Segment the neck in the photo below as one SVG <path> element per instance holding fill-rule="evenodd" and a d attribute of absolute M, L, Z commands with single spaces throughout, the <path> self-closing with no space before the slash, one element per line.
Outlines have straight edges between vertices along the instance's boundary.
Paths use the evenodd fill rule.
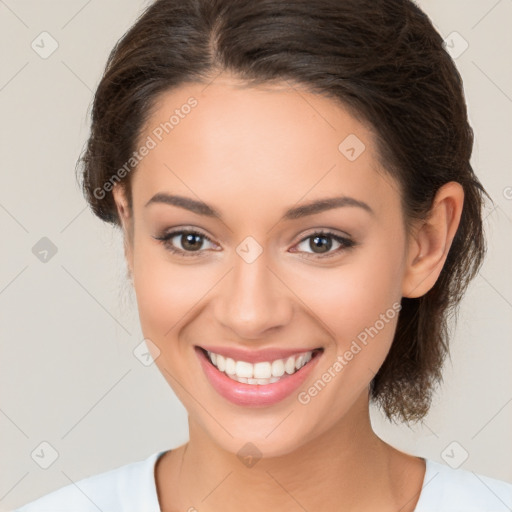
<path fill-rule="evenodd" d="M 196 424 L 190 420 L 190 442 L 171 452 L 174 458 L 173 469 L 166 471 L 164 484 L 169 491 L 168 503 L 164 498 L 160 504 L 173 503 L 173 510 L 199 510 L 203 512 L 245 510 L 253 512 L 273 510 L 285 511 L 310 510 L 342 510 L 350 511 L 377 510 L 384 511 L 388 509 L 383 503 L 389 503 L 390 510 L 411 511 L 415 501 L 411 485 L 404 485 L 404 462 L 416 470 L 417 476 L 413 486 L 421 485 L 422 477 L 418 472 L 418 459 L 402 453 L 382 441 L 372 430 L 369 416 L 367 396 L 362 398 L 342 420 L 311 441 L 307 442 L 292 452 L 276 457 L 263 457 L 254 464 L 244 465 L 236 454 L 223 450 Z"/>

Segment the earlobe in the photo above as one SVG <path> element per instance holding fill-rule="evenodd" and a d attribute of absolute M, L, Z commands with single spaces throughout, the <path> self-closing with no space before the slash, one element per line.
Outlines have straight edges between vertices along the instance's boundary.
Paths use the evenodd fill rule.
<path fill-rule="evenodd" d="M 405 271 L 402 286 L 402 296 L 410 298 L 416 298 L 424 295 L 433 287 L 441 272 L 459 225 L 463 207 L 464 197 L 463 187 L 458 182 L 449 182 L 442 186 L 436 194 L 428 217 L 417 225 L 410 237 Z"/>

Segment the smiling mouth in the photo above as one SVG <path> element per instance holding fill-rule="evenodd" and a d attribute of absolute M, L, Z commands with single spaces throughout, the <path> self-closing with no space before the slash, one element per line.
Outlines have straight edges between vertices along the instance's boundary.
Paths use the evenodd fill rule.
<path fill-rule="evenodd" d="M 287 378 L 297 373 L 311 361 L 325 350 L 321 347 L 309 351 L 299 352 L 297 354 L 282 358 L 252 363 L 242 360 L 238 360 L 198 347 L 205 355 L 207 361 L 219 371 L 231 379 L 240 383 L 256 385 L 263 385 L 272 384 Z"/>

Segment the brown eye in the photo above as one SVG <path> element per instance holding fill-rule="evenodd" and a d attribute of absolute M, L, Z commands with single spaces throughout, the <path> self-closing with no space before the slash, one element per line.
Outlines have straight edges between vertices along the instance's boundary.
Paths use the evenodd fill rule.
<path fill-rule="evenodd" d="M 186 250 L 196 251 L 201 248 L 202 244 L 202 236 L 194 233 L 183 233 L 185 234 L 177 235 L 178 239 L 179 238 L 183 248 Z"/>
<path fill-rule="evenodd" d="M 173 231 L 159 237 L 153 237 L 155 238 L 163 243 L 166 249 L 171 252 L 186 256 L 195 256 L 202 255 L 203 251 L 203 244 L 207 241 L 213 245 L 213 242 L 207 237 L 201 233 L 194 231 L 180 230 L 182 231 Z"/>
<path fill-rule="evenodd" d="M 327 236 L 321 236 L 309 237 L 310 241 L 309 247 L 314 251 L 318 248 L 321 254 L 327 252 L 332 248 L 333 242 L 331 238 Z"/>
<path fill-rule="evenodd" d="M 348 238 L 342 237 L 331 232 L 325 232 L 316 232 L 303 239 L 297 246 L 298 247 L 302 244 L 307 244 L 307 248 L 311 250 L 311 253 L 304 249 L 302 251 L 311 254 L 317 255 L 320 257 L 329 257 L 340 253 L 344 250 L 352 248 L 356 245 L 354 241 Z M 335 250 L 331 251 L 334 243 Z"/>

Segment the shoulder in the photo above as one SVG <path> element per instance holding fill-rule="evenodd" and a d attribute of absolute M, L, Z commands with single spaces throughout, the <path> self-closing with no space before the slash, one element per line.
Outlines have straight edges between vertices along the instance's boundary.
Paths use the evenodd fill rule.
<path fill-rule="evenodd" d="M 102 510 L 113 512 L 139 512 L 143 510 L 149 512 L 159 512 L 154 475 L 154 468 L 157 457 L 165 452 L 156 452 L 143 460 L 127 464 L 108 471 L 91 476 L 70 484 L 43 496 L 15 510 L 14 512 L 70 512 L 95 512 Z"/>
<path fill-rule="evenodd" d="M 465 469 L 454 469 L 448 466 L 426 458 L 426 471 L 421 494 L 415 512 L 495 512 L 510 511 L 512 507 L 512 484 L 504 481 L 492 478 Z"/>

